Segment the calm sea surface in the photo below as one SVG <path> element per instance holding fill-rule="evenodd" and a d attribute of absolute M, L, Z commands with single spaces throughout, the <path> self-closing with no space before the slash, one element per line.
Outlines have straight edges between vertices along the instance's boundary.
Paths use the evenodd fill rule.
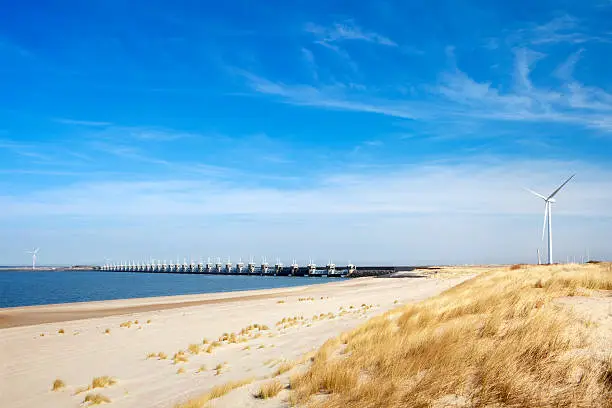
<path fill-rule="evenodd" d="M 328 278 L 248 276 L 136 273 L 103 272 L 95 271 L 69 271 L 65 272 L 51 271 L 0 271 L 0 308 L 7 307 L 119 299 L 175 295 L 221 292 L 288 287 L 329 282 Z"/>

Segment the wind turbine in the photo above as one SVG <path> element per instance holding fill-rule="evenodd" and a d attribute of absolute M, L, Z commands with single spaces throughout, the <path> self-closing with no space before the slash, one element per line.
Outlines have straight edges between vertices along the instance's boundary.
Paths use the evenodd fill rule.
<path fill-rule="evenodd" d="M 39 248 L 37 248 L 32 251 L 24 251 L 27 253 L 32 255 L 32 269 L 35 269 L 36 264 L 36 260 L 37 256 L 36 256 L 39 250 Z"/>
<path fill-rule="evenodd" d="M 575 175 L 575 174 L 571 176 L 555 190 L 547 197 L 544 196 L 530 189 L 525 189 L 545 201 L 544 221 L 542 235 L 542 240 L 544 240 L 545 233 L 548 232 L 548 263 L 549 265 L 553 263 L 552 254 L 552 210 L 552 204 L 556 202 L 554 197 Z"/>

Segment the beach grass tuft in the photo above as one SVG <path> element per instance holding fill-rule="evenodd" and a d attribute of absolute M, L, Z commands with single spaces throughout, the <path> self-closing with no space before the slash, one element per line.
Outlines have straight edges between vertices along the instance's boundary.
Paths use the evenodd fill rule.
<path fill-rule="evenodd" d="M 65 383 L 61 379 L 57 379 L 53 382 L 52 387 L 52 391 L 57 391 L 62 389 L 65 388 Z"/>
<path fill-rule="evenodd" d="M 285 373 L 289 371 L 294 368 L 297 363 L 294 361 L 282 361 L 275 371 L 274 374 L 275 377 Z"/>
<path fill-rule="evenodd" d="M 63 328 L 61 328 L 58 330 L 58 334 L 64 334 L 65 332 Z"/>
<path fill-rule="evenodd" d="M 245 380 L 237 381 L 233 381 L 213 387 L 209 392 L 198 397 L 189 400 L 183 403 L 178 404 L 173 408 L 202 408 L 210 401 L 217 398 L 221 397 L 238 388 L 251 383 L 254 379 L 250 378 Z"/>
<path fill-rule="evenodd" d="M 185 352 L 181 350 L 177 352 L 176 352 L 173 357 L 173 363 L 176 364 L 180 363 L 184 363 L 188 362 L 188 358 Z"/>
<path fill-rule="evenodd" d="M 86 395 L 83 401 L 84 404 L 94 405 L 98 405 L 104 403 L 110 403 L 111 401 L 109 398 L 103 395 L 98 393 L 94 394 L 95 393 L 91 393 Z"/>
<path fill-rule="evenodd" d="M 273 380 L 262 385 L 259 389 L 254 395 L 255 398 L 262 399 L 267 399 L 272 398 L 278 395 L 283 388 L 283 385 L 277 380 Z"/>
<path fill-rule="evenodd" d="M 188 350 L 191 354 L 196 355 L 198 355 L 201 351 L 201 345 L 196 343 L 195 343 L 188 345 Z"/>
<path fill-rule="evenodd" d="M 95 389 L 96 388 L 103 388 L 108 387 L 114 385 L 117 381 L 113 378 L 109 376 L 103 376 L 99 377 L 95 377 L 92 381 L 91 387 Z"/>
<path fill-rule="evenodd" d="M 214 371 L 215 369 L 215 375 L 219 375 L 222 374 L 226 367 L 227 363 L 228 362 L 223 362 L 225 363 L 219 363 L 215 366 Z"/>

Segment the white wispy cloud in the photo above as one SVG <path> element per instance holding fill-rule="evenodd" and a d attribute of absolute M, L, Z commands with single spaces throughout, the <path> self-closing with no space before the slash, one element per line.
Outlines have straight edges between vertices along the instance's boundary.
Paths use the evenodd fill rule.
<path fill-rule="evenodd" d="M 3 211 L 0 217 L 21 216 L 34 213 L 48 215 L 117 216 L 269 214 L 445 214 L 455 213 L 490 214 L 540 214 L 540 204 L 520 188 L 526 186 L 545 193 L 553 188 L 571 172 L 577 171 L 578 176 L 571 186 L 572 193 L 563 196 L 563 206 L 559 208 L 562 213 L 580 215 L 612 217 L 612 176 L 610 170 L 580 162 L 540 161 L 493 161 L 474 157 L 465 159 L 463 164 L 429 163 L 368 174 L 343 172 L 321 176 L 308 187 L 298 185 L 290 189 L 250 186 L 239 183 L 210 179 L 206 181 L 180 180 L 88 182 L 39 190 L 15 196 L 6 191 L 0 200 Z"/>
<path fill-rule="evenodd" d="M 317 87 L 311 85 L 299 84 L 290 85 L 279 82 L 275 82 L 242 70 L 241 75 L 247 79 L 249 85 L 255 92 L 280 97 L 283 102 L 297 105 L 318 107 L 332 109 L 375 113 L 408 119 L 414 119 L 422 116 L 420 109 L 417 104 L 405 103 L 401 101 L 393 101 L 382 99 L 377 100 L 366 95 L 352 94 L 346 92 L 350 89 L 355 90 L 356 86 L 345 86 L 337 84 L 327 86 Z"/>
<path fill-rule="evenodd" d="M 574 171 L 579 174 L 559 195 L 555 209 L 556 253 L 560 260 L 589 248 L 593 257 L 609 257 L 612 219 L 612 175 L 608 169 L 581 162 L 490 160 L 480 157 L 463 157 L 460 164 L 434 162 L 405 167 L 383 168 L 368 173 L 339 171 L 296 184 L 290 189 L 217 180 L 153 179 L 139 181 L 122 177 L 75 183 L 62 186 L 49 185 L 26 191 L 3 189 L 0 195 L 0 225 L 11 238 L 0 250 L 3 259 L 18 262 L 24 246 L 41 246 L 41 259 L 48 263 L 55 256 L 58 262 L 102 262 L 105 256 L 118 260 L 184 256 L 254 256 L 313 258 L 326 261 L 332 257 L 337 264 L 350 260 L 360 263 L 407 263 L 523 262 L 531 260 L 541 243 L 542 202 L 521 188 L 528 187 L 542 193 L 549 192 Z M 73 247 L 83 248 L 77 254 L 64 252 Z"/>
<path fill-rule="evenodd" d="M 305 31 L 314 35 L 320 43 L 325 44 L 353 40 L 358 40 L 393 47 L 397 47 L 396 43 L 387 37 L 372 31 L 365 30 L 358 26 L 351 20 L 345 20 L 347 21 L 334 23 L 331 27 L 326 27 L 312 23 L 305 24 Z"/>
<path fill-rule="evenodd" d="M 91 143 L 91 147 L 102 153 L 115 156 L 119 158 L 165 166 L 170 165 L 170 162 L 155 157 L 134 146 L 125 145 L 114 143 L 108 143 L 100 141 L 95 141 Z"/>
<path fill-rule="evenodd" d="M 612 38 L 608 36 L 592 35 L 582 25 L 580 20 L 568 14 L 555 18 L 543 24 L 535 24 L 530 27 L 519 30 L 509 39 L 512 41 L 520 41 L 526 43 L 525 45 L 535 45 L 559 43 L 565 43 L 580 44 L 590 42 L 611 42 Z"/>
<path fill-rule="evenodd" d="M 343 59 L 353 72 L 359 72 L 359 67 L 357 63 L 351 56 L 348 51 L 341 46 L 342 43 L 349 41 L 360 41 L 384 46 L 397 48 L 399 45 L 387 37 L 375 32 L 365 30 L 360 27 L 352 20 L 348 20 L 341 22 L 337 22 L 328 27 L 323 26 L 312 23 L 305 24 L 304 31 L 315 38 L 314 42 L 332 51 L 342 59 Z M 400 48 L 404 52 L 418 52 L 418 50 L 411 48 Z"/>
<path fill-rule="evenodd" d="M 64 118 L 55 118 L 54 121 L 58 123 L 69 125 L 73 125 L 91 127 L 100 127 L 111 126 L 112 122 L 100 121 L 79 120 Z"/>
<path fill-rule="evenodd" d="M 566 81 L 572 79 L 574 68 L 580 59 L 585 49 L 579 49 L 579 50 L 571 54 L 566 60 L 555 69 L 554 74 L 559 79 Z"/>
<path fill-rule="evenodd" d="M 319 79 L 318 74 L 318 68 L 316 63 L 315 58 L 311 50 L 307 49 L 309 48 L 302 47 L 301 50 L 302 56 L 307 66 L 311 73 L 313 79 L 316 83 Z"/>
<path fill-rule="evenodd" d="M 541 86 L 530 77 L 536 62 L 548 58 L 545 54 L 524 48 L 514 48 L 514 87 L 510 89 L 495 88 L 490 81 L 477 81 L 458 68 L 440 73 L 438 83 L 420 86 L 414 95 L 398 97 L 379 92 L 375 89 L 336 82 L 328 85 L 290 84 L 271 80 L 246 72 L 242 72 L 252 90 L 258 93 L 274 96 L 284 103 L 330 109 L 375 113 L 406 119 L 458 118 L 467 117 L 503 121 L 548 122 L 568 123 L 606 131 L 610 130 L 612 103 L 612 94 L 601 88 L 585 85 L 570 77 L 581 53 L 572 54 L 563 65 L 553 72 L 563 77 L 563 82 L 559 87 Z"/>

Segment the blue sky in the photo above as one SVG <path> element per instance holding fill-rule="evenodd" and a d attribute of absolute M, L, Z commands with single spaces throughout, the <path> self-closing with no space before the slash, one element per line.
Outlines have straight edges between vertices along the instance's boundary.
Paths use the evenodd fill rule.
<path fill-rule="evenodd" d="M 256 257 L 345 262 L 445 263 L 530 261 L 539 245 L 543 205 L 520 189 L 524 186 L 546 193 L 575 171 L 578 177 L 563 191 L 553 211 L 557 257 L 580 256 L 588 249 L 593 257 L 611 258 L 612 204 L 612 2 L 604 0 L 583 1 L 453 2 L 390 1 L 362 2 L 253 2 L 43 1 L 6 4 L 0 18 L 0 208 L 0 264 L 26 263 L 23 249 L 40 246 L 42 263 L 101 262 L 105 260 L 213 256 Z"/>

